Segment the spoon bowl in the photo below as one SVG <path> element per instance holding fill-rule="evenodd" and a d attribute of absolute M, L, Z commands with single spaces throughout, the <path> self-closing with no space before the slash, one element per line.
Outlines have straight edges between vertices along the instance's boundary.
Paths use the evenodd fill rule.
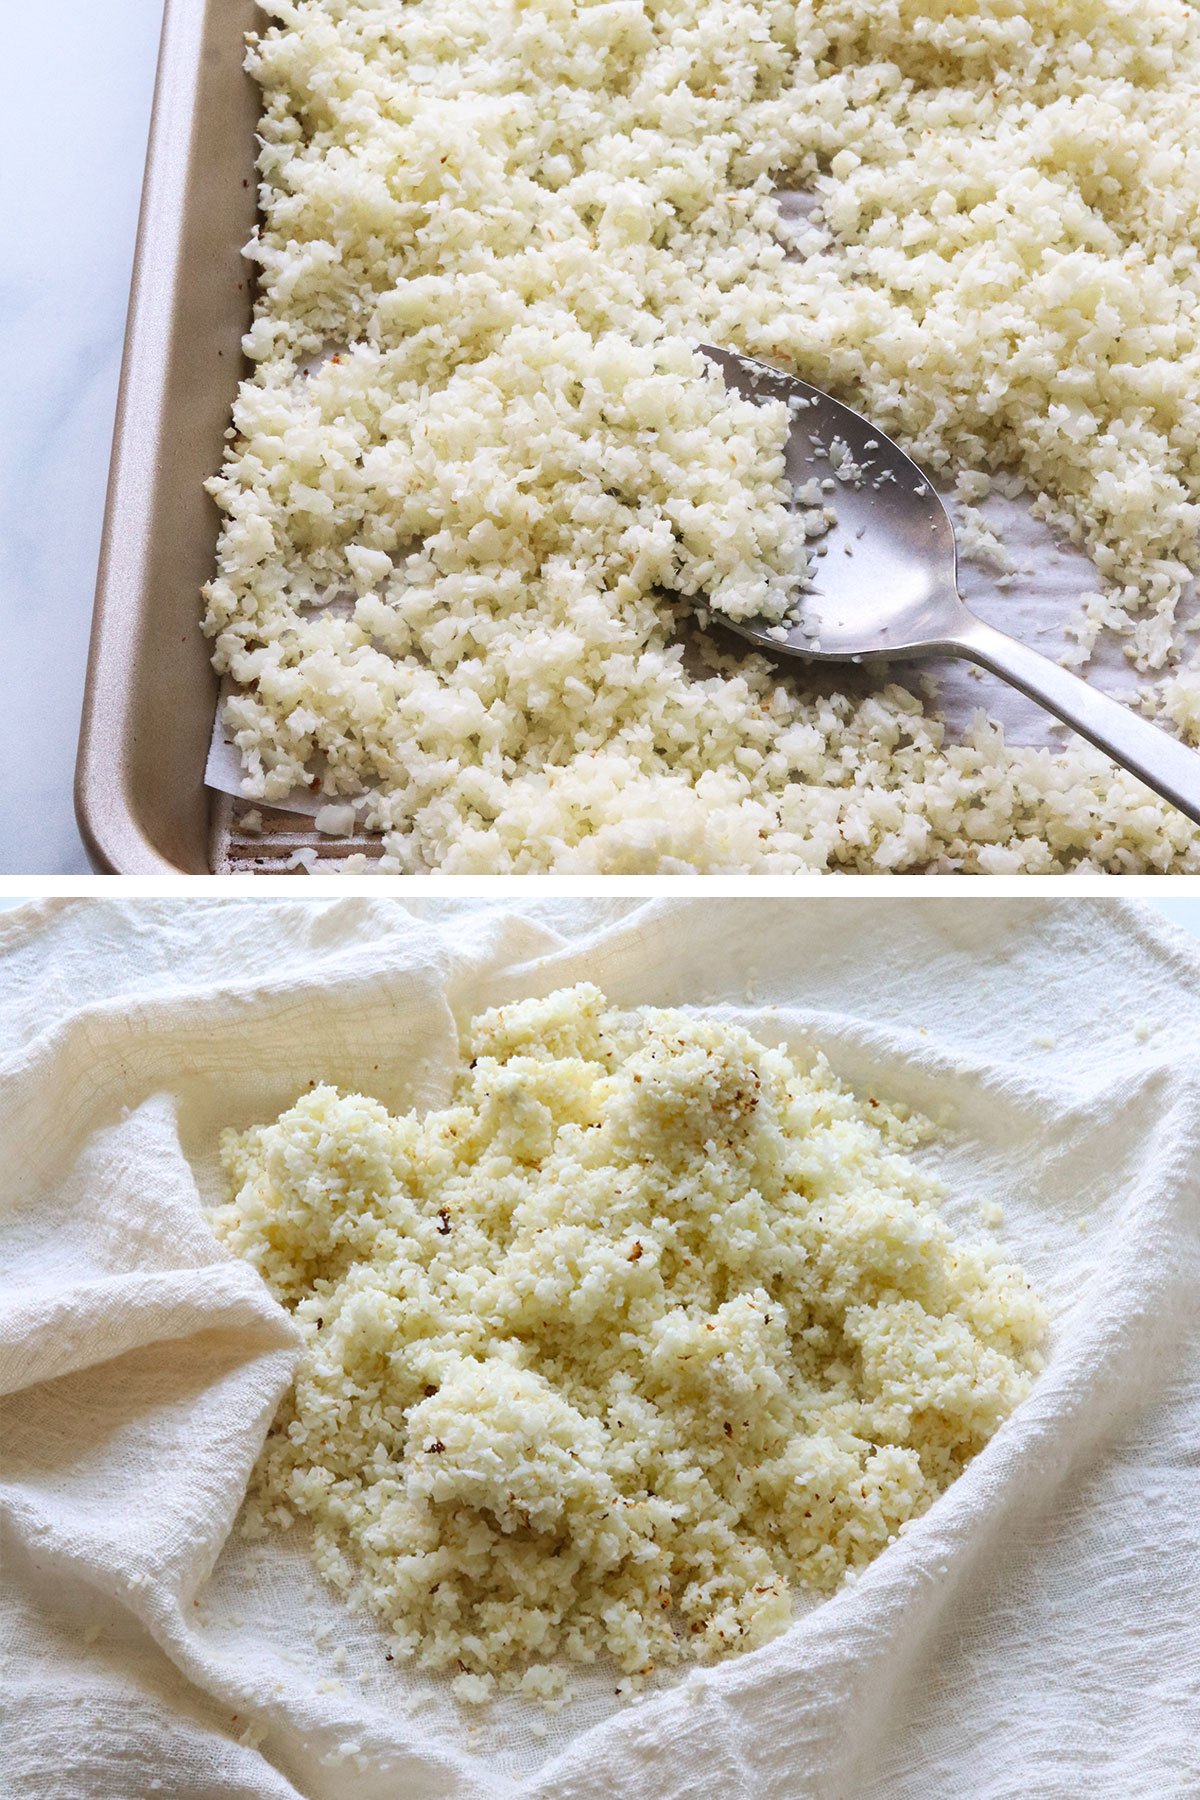
<path fill-rule="evenodd" d="M 956 544 L 951 520 L 927 476 L 893 441 L 860 414 L 823 391 L 767 363 L 703 342 L 697 348 L 721 370 L 726 385 L 754 401 L 782 400 L 793 416 L 785 453 L 786 477 L 796 490 L 813 481 L 827 484 L 820 497 L 837 519 L 811 548 L 813 569 L 797 619 L 785 622 L 721 617 L 721 624 L 768 655 L 817 662 L 853 662 L 962 656 L 1003 677 L 1138 776 L 1195 822 L 1200 824 L 1200 755 L 1057 664 L 981 620 L 968 609 L 958 593 Z"/>

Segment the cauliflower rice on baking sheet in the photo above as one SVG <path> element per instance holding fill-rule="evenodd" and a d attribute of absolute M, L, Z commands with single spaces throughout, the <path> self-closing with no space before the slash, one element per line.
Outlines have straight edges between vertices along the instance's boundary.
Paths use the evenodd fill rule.
<path fill-rule="evenodd" d="M 657 1672 L 754 1648 L 787 1628 L 795 1601 L 827 1595 L 874 1558 L 953 1481 L 1030 1389 L 1046 1320 L 1022 1272 L 992 1247 L 955 1241 L 936 1212 L 941 1187 L 909 1157 L 931 1128 L 874 1095 L 852 1095 L 821 1056 L 768 1047 L 728 1021 L 672 1010 L 612 1011 L 597 988 L 584 984 L 482 1014 L 467 1032 L 449 1105 L 425 1115 L 390 1116 L 380 1102 L 320 1085 L 271 1124 L 223 1138 L 230 1198 L 211 1215 L 219 1237 L 259 1269 L 303 1334 L 299 1368 L 256 1470 L 243 1524 L 251 1536 L 307 1519 L 323 1575 L 387 1627 L 390 1656 L 449 1674 L 457 1698 L 476 1703 L 502 1692 L 556 1704 L 569 1697 L 571 1671 L 609 1665 L 623 1695 Z"/>
<path fill-rule="evenodd" d="M 704 337 L 782 362 L 861 408 L 972 505 L 994 477 L 1023 482 L 1040 515 L 1090 551 L 1098 578 L 1074 625 L 1081 654 L 1114 630 L 1147 680 L 1143 704 L 1200 742 L 1200 678 L 1177 609 L 1200 552 L 1200 20 L 1181 0 L 1052 0 L 1029 17 L 1013 0 L 527 0 L 516 6 L 449 0 L 269 0 L 270 28 L 250 41 L 249 66 L 263 87 L 260 290 L 225 468 L 211 485 L 224 519 L 206 617 L 217 667 L 237 684 L 226 711 L 254 798 L 280 803 L 300 784 L 327 797 L 326 830 L 381 830 L 384 871 L 927 870 L 1200 869 L 1195 827 L 1076 739 L 1060 752 L 1014 747 L 985 719 L 951 743 L 933 708 L 899 684 L 832 695 L 704 633 L 706 613 L 779 609 L 803 555 L 780 475 L 785 412 L 731 394 L 688 343 Z M 777 189 L 809 188 L 817 210 L 785 220 Z"/>

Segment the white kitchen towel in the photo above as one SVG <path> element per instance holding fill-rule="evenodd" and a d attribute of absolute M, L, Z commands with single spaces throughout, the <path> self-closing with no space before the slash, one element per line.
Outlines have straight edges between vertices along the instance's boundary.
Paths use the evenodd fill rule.
<path fill-rule="evenodd" d="M 828 897 L 485 904 L 377 899 L 63 901 L 0 917 L 0 1270 L 3 1765 L 0 1791 L 16 1800 L 145 1800 L 150 1794 L 354 1800 L 680 1800 L 699 1789 L 719 1800 L 1134 1799 L 1200 1795 L 1200 956 L 1169 928 L 1119 901 Z M 619 1004 L 721 1005 L 772 1039 L 820 1044 L 843 1076 L 942 1118 L 946 1137 L 925 1154 L 951 1186 L 946 1212 L 959 1231 L 988 1236 L 981 1208 L 1004 1206 L 998 1238 L 1027 1269 L 1054 1317 L 1049 1361 L 1031 1396 L 949 1492 L 859 1578 L 763 1649 L 619 1709 L 604 1678 L 553 1718 L 511 1705 L 463 1715 L 440 1684 L 399 1671 L 371 1619 L 348 1613 L 313 1573 L 299 1531 L 248 1544 L 234 1523 L 246 1482 L 296 1354 L 292 1327 L 254 1274 L 215 1244 L 202 1209 L 219 1192 L 218 1128 L 273 1117 L 313 1078 L 367 1090 L 397 1109 L 442 1101 L 461 1020 L 475 1009 L 588 977 Z"/>

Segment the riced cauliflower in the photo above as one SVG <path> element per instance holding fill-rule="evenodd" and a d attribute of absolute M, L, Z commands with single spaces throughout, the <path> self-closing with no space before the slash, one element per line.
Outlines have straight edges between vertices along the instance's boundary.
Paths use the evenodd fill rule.
<path fill-rule="evenodd" d="M 1015 470 L 1044 517 L 1088 547 L 1103 585 L 1078 624 L 1080 657 L 1102 628 L 1120 630 L 1143 671 L 1181 654 L 1175 609 L 1200 553 L 1200 24 L 1184 0 L 1057 0 L 1029 11 L 998 0 L 525 0 L 516 6 L 448 0 L 267 0 L 274 25 L 250 44 L 249 65 L 263 87 L 260 291 L 226 465 L 211 487 L 225 518 L 206 613 L 217 667 L 238 685 L 225 710 L 255 798 L 278 802 L 305 783 L 383 834 L 383 869 L 400 872 L 935 870 L 1054 872 L 1082 865 L 1113 871 L 1200 869 L 1195 828 L 1091 748 L 1014 749 L 981 717 L 961 744 L 903 687 L 807 681 L 702 630 L 680 638 L 685 614 L 781 617 L 806 570 L 802 528 L 782 481 L 787 409 L 740 399 L 689 344 L 705 338 L 780 361 L 858 405 L 945 478 Z M 781 205 L 779 185 L 806 186 L 819 204 L 802 223 Z M 1163 717 L 1195 735 L 1194 711 L 1171 690 Z"/>
<path fill-rule="evenodd" d="M 1045 1320 L 1022 1272 L 990 1248 L 954 1241 L 935 1210 L 940 1187 L 907 1156 L 927 1128 L 873 1096 L 855 1098 L 823 1061 L 764 1046 L 740 1027 L 679 1011 L 616 1012 L 590 984 L 482 1014 L 471 1026 L 449 1106 L 394 1118 L 374 1099 L 318 1086 L 272 1124 L 224 1136 L 230 1197 L 212 1216 L 220 1238 L 260 1270 L 303 1333 L 298 1373 L 256 1469 L 246 1527 L 310 1520 L 323 1574 L 390 1628 L 392 1652 L 456 1674 L 454 1693 L 474 1703 L 501 1691 L 553 1702 L 571 1666 L 607 1660 L 636 1685 L 654 1670 L 753 1648 L 788 1627 L 796 1595 L 824 1595 L 874 1557 L 957 1476 L 1029 1390 Z"/>

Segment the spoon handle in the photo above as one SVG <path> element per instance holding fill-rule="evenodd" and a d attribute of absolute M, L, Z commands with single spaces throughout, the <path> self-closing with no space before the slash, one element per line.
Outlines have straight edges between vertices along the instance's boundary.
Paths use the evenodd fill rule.
<path fill-rule="evenodd" d="M 999 675 L 1054 713 L 1186 814 L 1194 822 L 1200 824 L 1200 755 L 1145 719 L 1033 649 L 970 614 L 969 624 L 956 634 L 949 649 Z"/>

